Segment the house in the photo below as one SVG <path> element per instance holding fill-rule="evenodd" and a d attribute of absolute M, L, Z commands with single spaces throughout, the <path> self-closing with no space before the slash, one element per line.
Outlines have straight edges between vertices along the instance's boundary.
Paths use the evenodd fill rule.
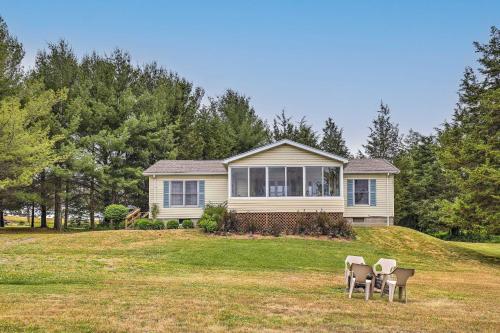
<path fill-rule="evenodd" d="M 399 171 L 395 166 L 383 159 L 348 159 L 289 140 L 281 140 L 223 160 L 160 160 L 143 172 L 149 179 L 149 206 L 159 205 L 159 219 L 200 219 L 205 205 L 226 203 L 228 210 L 233 210 L 239 218 L 263 224 L 270 221 L 287 226 L 301 218 L 322 211 L 336 219 L 344 218 L 357 225 L 389 225 L 393 223 L 394 211 L 394 177 Z"/>

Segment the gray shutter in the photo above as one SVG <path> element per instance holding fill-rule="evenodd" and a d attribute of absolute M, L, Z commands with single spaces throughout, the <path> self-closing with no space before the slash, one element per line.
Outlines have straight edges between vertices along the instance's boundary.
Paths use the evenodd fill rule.
<path fill-rule="evenodd" d="M 370 206 L 376 206 L 376 179 L 370 179 Z"/>
<path fill-rule="evenodd" d="M 170 207 L 169 203 L 170 195 L 170 191 L 169 187 L 170 183 L 169 181 L 164 181 L 163 194 L 163 206 L 164 208 L 168 208 Z"/>
<path fill-rule="evenodd" d="M 200 180 L 199 183 L 199 195 L 198 206 L 202 208 L 206 207 L 205 206 L 205 182 L 204 180 Z"/>
<path fill-rule="evenodd" d="M 348 179 L 347 182 L 347 206 L 353 206 L 354 204 L 354 180 L 352 179 Z"/>

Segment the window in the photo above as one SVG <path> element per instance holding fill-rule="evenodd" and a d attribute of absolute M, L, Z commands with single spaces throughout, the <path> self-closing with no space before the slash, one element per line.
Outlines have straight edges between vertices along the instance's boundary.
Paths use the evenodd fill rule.
<path fill-rule="evenodd" d="M 172 181 L 171 184 L 172 189 L 171 190 L 171 205 L 174 206 L 181 206 L 184 204 L 183 199 L 183 181 Z"/>
<path fill-rule="evenodd" d="M 188 206 L 188 205 L 193 206 L 197 206 L 198 202 L 198 182 L 196 181 L 185 181 L 185 205 Z"/>
<path fill-rule="evenodd" d="M 322 196 L 322 184 L 323 180 L 322 173 L 322 167 L 306 167 L 306 196 Z"/>
<path fill-rule="evenodd" d="M 281 197 L 285 196 L 285 167 L 268 167 L 269 176 L 268 174 L 269 190 L 269 197 Z"/>
<path fill-rule="evenodd" d="M 325 167 L 323 168 L 324 180 L 324 196 L 340 196 L 340 167 Z"/>
<path fill-rule="evenodd" d="M 364 205 L 368 205 L 369 203 L 369 184 L 367 179 L 356 179 L 354 183 L 354 194 L 355 204 Z"/>
<path fill-rule="evenodd" d="M 231 195 L 234 197 L 248 197 L 248 168 L 232 168 L 231 171 Z"/>
<path fill-rule="evenodd" d="M 286 168 L 287 172 L 287 196 L 302 196 L 303 194 L 303 168 L 301 167 L 288 167 Z"/>
<path fill-rule="evenodd" d="M 265 197 L 266 195 L 266 169 L 264 168 L 250 168 L 250 181 L 249 179 L 250 185 L 250 196 L 253 197 Z"/>

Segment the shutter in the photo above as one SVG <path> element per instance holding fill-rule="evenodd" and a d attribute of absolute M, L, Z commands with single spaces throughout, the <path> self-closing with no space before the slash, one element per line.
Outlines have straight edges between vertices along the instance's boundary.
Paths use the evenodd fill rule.
<path fill-rule="evenodd" d="M 169 203 L 170 195 L 170 191 L 169 187 L 170 183 L 169 181 L 164 181 L 163 194 L 163 206 L 164 208 L 168 208 L 170 207 Z"/>
<path fill-rule="evenodd" d="M 370 206 L 376 206 L 376 179 L 370 179 Z"/>
<path fill-rule="evenodd" d="M 348 179 L 347 182 L 347 206 L 353 206 L 354 204 L 354 180 L 352 179 Z"/>
<path fill-rule="evenodd" d="M 204 208 L 205 206 L 205 182 L 204 180 L 200 180 L 198 183 L 199 189 L 199 194 L 198 207 Z"/>

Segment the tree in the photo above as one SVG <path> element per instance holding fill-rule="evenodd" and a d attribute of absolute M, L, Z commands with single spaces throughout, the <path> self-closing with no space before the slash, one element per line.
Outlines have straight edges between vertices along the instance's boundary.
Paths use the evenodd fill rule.
<path fill-rule="evenodd" d="M 305 116 L 300 120 L 298 124 L 294 124 L 291 117 L 287 117 L 284 110 L 282 110 L 281 114 L 277 115 L 273 121 L 272 140 L 277 141 L 287 139 L 294 141 L 313 147 L 318 147 L 318 137 L 316 133 L 313 129 L 311 125 L 306 122 Z"/>
<path fill-rule="evenodd" d="M 21 62 L 24 56 L 24 51 L 21 43 L 18 42 L 17 38 L 10 35 L 6 24 L 2 17 L 0 17 L 0 100 L 7 96 L 10 96 L 14 94 L 19 90 L 23 73 L 22 71 Z"/>
<path fill-rule="evenodd" d="M 0 164 L 3 168 L 0 168 L 0 226 L 4 226 L 3 215 L 3 207 L 8 197 L 13 198 L 17 195 L 12 190 L 19 192 L 19 188 L 31 184 L 34 176 L 57 161 L 57 157 L 53 149 L 56 139 L 49 137 L 48 129 L 42 120 L 49 114 L 52 107 L 60 100 L 64 98 L 63 94 L 58 95 L 51 91 L 45 91 L 34 97 L 29 96 L 24 106 L 18 97 L 6 97 L 0 101 Z"/>
<path fill-rule="evenodd" d="M 380 108 L 377 117 L 373 120 L 371 128 L 369 126 L 370 132 L 367 144 L 363 146 L 367 155 L 372 158 L 381 158 L 393 161 L 400 151 L 402 143 L 402 137 L 400 137 L 398 125 L 391 122 L 390 115 L 390 110 L 387 104 L 384 104 L 381 100 Z"/>
<path fill-rule="evenodd" d="M 79 68 L 77 59 L 68 43 L 61 39 L 57 44 L 49 43 L 47 51 L 42 51 L 37 54 L 35 68 L 32 74 L 32 79 L 42 82 L 46 90 L 67 91 L 67 98 L 58 100 L 56 104 L 52 107 L 52 111 L 46 121 L 50 138 L 57 138 L 55 145 L 55 151 L 58 156 L 58 162 L 48 172 L 42 171 L 41 183 L 42 199 L 41 215 L 42 225 L 46 225 L 46 214 L 49 188 L 53 191 L 54 201 L 54 228 L 60 230 L 62 226 L 62 202 L 63 182 L 68 180 L 72 175 L 70 164 L 75 152 L 74 136 L 80 120 L 78 114 L 69 110 L 68 106 L 74 98 L 74 87 L 77 77 Z"/>
<path fill-rule="evenodd" d="M 447 182 L 454 185 L 455 191 L 453 198 L 441 200 L 441 218 L 448 227 L 453 235 L 459 235 L 463 230 L 472 233 L 484 230 L 496 234 L 500 233 L 500 198 L 497 193 L 500 186 L 500 144 L 500 31 L 495 27 L 491 27 L 490 41 L 486 44 L 474 43 L 476 52 L 480 54 L 479 61 L 479 77 L 471 67 L 465 70 L 459 93 L 459 100 L 452 119 L 438 132 L 438 141 L 440 146 L 438 157 L 445 171 Z"/>
<path fill-rule="evenodd" d="M 449 183 L 446 180 L 437 156 L 438 144 L 435 136 L 425 136 L 411 130 L 409 134 L 406 138 L 404 147 L 394 162 L 396 166 L 401 170 L 395 179 L 395 213 L 397 219 L 396 224 L 402 225 L 426 232 L 433 232 L 440 229 L 439 216 L 437 213 L 439 206 L 439 200 L 447 198 L 453 193 Z"/>
<path fill-rule="evenodd" d="M 335 123 L 333 119 L 329 117 L 326 121 L 323 130 L 323 136 L 320 145 L 321 149 L 328 152 L 347 158 L 349 158 L 351 155 L 343 137 L 343 129 L 338 127 Z"/>

